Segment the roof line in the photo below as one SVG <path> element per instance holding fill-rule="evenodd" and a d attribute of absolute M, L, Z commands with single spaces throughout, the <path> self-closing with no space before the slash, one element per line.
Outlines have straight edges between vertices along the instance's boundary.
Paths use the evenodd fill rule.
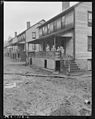
<path fill-rule="evenodd" d="M 24 31 L 17 35 L 17 37 L 23 33 L 31 28 L 36 25 L 42 21 L 43 21 L 47 22 L 43 19 L 41 20 L 28 28 L 29 29 L 24 30 Z"/>
<path fill-rule="evenodd" d="M 31 28 L 36 25 L 42 21 L 46 21 L 45 22 L 47 21 L 43 19 L 33 25 L 27 29 L 26 30 L 30 29 Z"/>
<path fill-rule="evenodd" d="M 63 11 L 57 15 L 50 19 L 46 22 L 40 26 L 39 27 L 39 28 L 49 23 L 53 20 L 57 18 L 57 17 L 63 15 L 61 14 L 65 14 L 65 13 L 79 5 L 79 4 L 83 2 L 80 2 L 68 8 L 64 11 Z"/>

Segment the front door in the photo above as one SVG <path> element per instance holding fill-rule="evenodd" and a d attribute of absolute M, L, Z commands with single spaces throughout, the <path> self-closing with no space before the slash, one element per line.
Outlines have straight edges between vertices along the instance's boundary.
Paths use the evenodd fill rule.
<path fill-rule="evenodd" d="M 58 71 L 60 71 L 60 61 L 56 61 L 56 66 L 55 70 Z"/>
<path fill-rule="evenodd" d="M 45 60 L 44 63 L 44 68 L 47 68 L 47 60 Z"/>

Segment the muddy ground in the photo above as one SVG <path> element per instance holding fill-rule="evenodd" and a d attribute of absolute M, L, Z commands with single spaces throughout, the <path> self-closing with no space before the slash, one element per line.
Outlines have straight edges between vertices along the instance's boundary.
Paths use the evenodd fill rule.
<path fill-rule="evenodd" d="M 86 72 L 82 74 L 75 76 L 71 76 L 55 77 L 56 74 L 54 74 L 48 71 L 44 71 L 43 69 L 38 68 L 34 66 L 25 66 L 24 63 L 18 62 L 11 59 L 7 57 L 4 57 L 4 114 L 5 116 L 14 115 L 21 115 L 36 116 L 40 115 L 47 116 L 90 116 L 92 111 L 92 81 L 91 72 Z M 86 104 L 86 100 L 90 102 Z"/>

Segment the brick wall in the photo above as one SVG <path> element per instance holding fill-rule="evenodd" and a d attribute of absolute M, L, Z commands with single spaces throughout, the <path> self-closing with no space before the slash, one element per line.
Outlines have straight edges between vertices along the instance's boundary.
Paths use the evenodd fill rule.
<path fill-rule="evenodd" d="M 88 59 L 92 59 L 92 52 L 89 52 L 88 49 L 88 36 L 92 36 L 92 27 L 88 27 L 88 11 L 92 11 L 92 3 L 90 2 L 82 2 L 82 3 L 78 5 L 75 9 L 75 55 L 76 61 L 78 65 L 80 68 L 81 69 L 83 69 L 88 70 L 89 68 L 90 66 L 91 68 L 91 63 L 88 62 Z"/>
<path fill-rule="evenodd" d="M 90 2 L 82 2 L 82 3 L 78 5 L 75 9 L 75 52 L 76 56 L 75 54 L 76 59 L 91 59 L 91 52 L 88 52 L 88 36 L 92 36 L 92 27 L 88 27 L 88 11 L 92 11 L 92 3 Z"/>

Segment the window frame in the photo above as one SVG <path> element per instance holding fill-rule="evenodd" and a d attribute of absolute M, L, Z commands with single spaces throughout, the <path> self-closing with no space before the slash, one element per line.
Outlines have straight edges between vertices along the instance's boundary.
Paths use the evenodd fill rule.
<path fill-rule="evenodd" d="M 92 25 L 92 19 L 89 19 L 89 13 L 93 14 L 92 13 L 91 11 L 88 11 L 88 15 L 87 13 L 88 19 L 88 26 L 91 27 Z M 90 21 L 91 21 L 91 22 L 90 23 Z"/>
<path fill-rule="evenodd" d="M 44 26 L 44 34 L 47 34 L 48 30 L 47 26 L 48 25 Z"/>
<path fill-rule="evenodd" d="M 32 50 L 35 51 L 36 49 L 36 44 L 32 44 Z"/>
<path fill-rule="evenodd" d="M 51 34 L 54 30 L 53 22 L 51 22 L 50 25 L 50 32 Z"/>
<path fill-rule="evenodd" d="M 42 32 L 43 32 L 41 27 L 39 30 L 39 35 L 42 36 Z"/>
<path fill-rule="evenodd" d="M 92 50 L 92 36 L 88 36 L 88 50 L 90 53 Z M 91 41 L 89 41 L 90 37 L 91 39 Z M 89 43 L 90 43 L 90 44 L 89 45 Z M 90 47 L 90 48 L 89 49 L 89 47 Z"/>
<path fill-rule="evenodd" d="M 47 24 L 47 32 L 49 35 L 50 31 L 50 24 Z"/>
<path fill-rule="evenodd" d="M 58 30 L 62 28 L 61 21 L 61 16 L 58 20 L 57 18 L 57 30 Z M 60 23 L 60 27 L 58 27 L 59 21 Z"/>
<path fill-rule="evenodd" d="M 42 30 L 42 35 L 44 35 L 44 31 L 45 29 L 43 25 Z"/>
<path fill-rule="evenodd" d="M 65 15 L 61 17 L 61 28 L 64 28 L 65 26 L 65 22 L 66 16 Z M 64 16 L 64 23 L 63 25 L 62 19 Z"/>
<path fill-rule="evenodd" d="M 36 39 L 36 32 L 32 32 L 32 39 Z M 35 37 L 33 36 L 35 33 Z"/>
<path fill-rule="evenodd" d="M 56 19 L 53 23 L 53 31 L 57 31 L 57 21 Z"/>
<path fill-rule="evenodd" d="M 70 11 L 72 12 L 69 12 L 69 13 L 65 15 L 65 26 L 69 26 L 74 24 L 74 12 Z"/>

